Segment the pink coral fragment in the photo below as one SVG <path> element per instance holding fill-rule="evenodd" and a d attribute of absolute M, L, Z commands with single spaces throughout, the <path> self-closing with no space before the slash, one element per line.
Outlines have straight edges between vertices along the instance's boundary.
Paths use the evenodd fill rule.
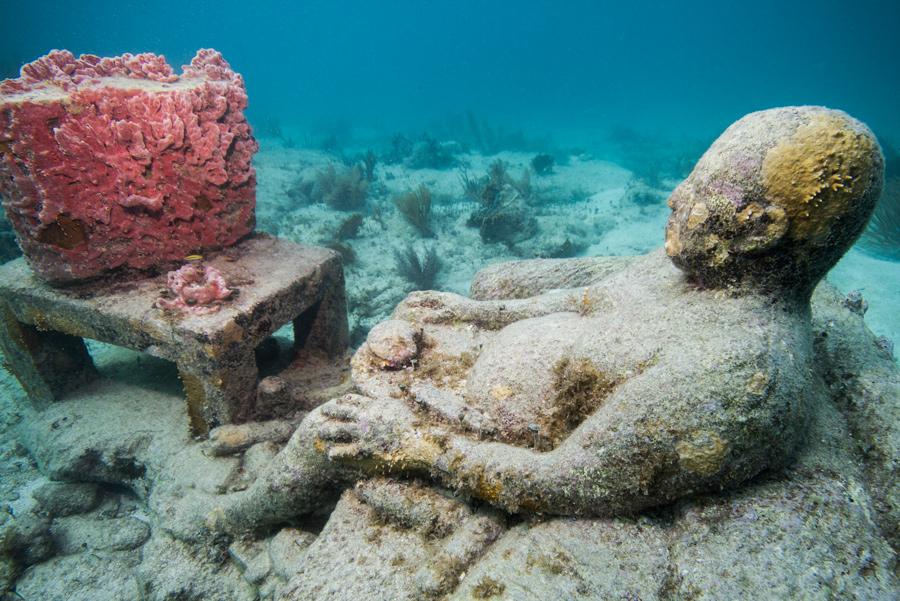
<path fill-rule="evenodd" d="M 170 292 L 174 295 L 173 299 L 161 298 L 157 300 L 157 307 L 168 310 L 179 310 L 196 315 L 202 315 L 217 312 L 220 308 L 219 302 L 230 297 L 233 291 L 229 289 L 221 272 L 214 267 L 191 263 L 167 274 L 167 286 Z"/>

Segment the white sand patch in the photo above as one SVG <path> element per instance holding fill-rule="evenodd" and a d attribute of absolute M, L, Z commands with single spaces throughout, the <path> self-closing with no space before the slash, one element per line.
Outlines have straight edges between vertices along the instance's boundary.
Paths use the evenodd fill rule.
<path fill-rule="evenodd" d="M 870 306 L 864 318 L 870 329 L 877 335 L 886 336 L 900 346 L 900 263 L 879 259 L 852 248 L 828 275 L 828 279 L 842 291 L 860 290 Z M 896 357 L 900 349 L 894 349 Z"/>

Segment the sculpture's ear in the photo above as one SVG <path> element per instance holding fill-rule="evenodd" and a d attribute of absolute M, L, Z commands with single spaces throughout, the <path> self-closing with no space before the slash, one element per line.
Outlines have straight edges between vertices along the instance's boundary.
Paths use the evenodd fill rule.
<path fill-rule="evenodd" d="M 780 242 L 788 230 L 789 220 L 784 210 L 779 207 L 770 205 L 765 207 L 757 203 L 753 202 L 735 215 L 739 229 L 731 247 L 740 252 L 753 253 L 765 251 L 771 248 Z"/>

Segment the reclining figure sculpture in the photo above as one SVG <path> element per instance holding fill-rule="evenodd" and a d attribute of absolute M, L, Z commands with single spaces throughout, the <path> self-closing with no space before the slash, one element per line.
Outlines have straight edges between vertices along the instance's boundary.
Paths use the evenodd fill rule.
<path fill-rule="evenodd" d="M 844 113 L 817 107 L 789 107 L 750 114 L 729 127 L 700 160 L 689 177 L 671 194 L 665 249 L 642 257 L 520 262 L 481 272 L 472 287 L 472 298 L 437 292 L 413 292 L 395 311 L 393 319 L 374 328 L 352 361 L 357 393 L 333 400 L 310 413 L 269 467 L 247 490 L 215 498 L 206 525 L 215 530 L 244 531 L 282 522 L 320 505 L 323 493 L 369 474 L 417 475 L 511 512 L 598 516 L 630 514 L 692 494 L 734 487 L 763 471 L 788 464 L 803 439 L 814 374 L 809 300 L 813 289 L 861 233 L 881 192 L 884 160 L 872 132 Z"/>

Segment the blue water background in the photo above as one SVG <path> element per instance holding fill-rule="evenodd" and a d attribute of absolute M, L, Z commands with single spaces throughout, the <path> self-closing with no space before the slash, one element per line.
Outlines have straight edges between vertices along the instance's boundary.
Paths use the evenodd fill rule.
<path fill-rule="evenodd" d="M 846 110 L 871 125 L 883 139 L 900 142 L 900 3 L 877 0 L 618 2 L 544 0 L 494 3 L 482 0 L 425 1 L 175 2 L 54 2 L 5 0 L 0 5 L 4 34 L 0 39 L 0 77 L 15 76 L 19 65 L 55 48 L 102 55 L 147 51 L 163 53 L 176 67 L 188 61 L 198 47 L 216 47 L 245 77 L 251 97 L 250 119 L 257 122 L 272 116 L 299 132 L 322 131 L 366 132 L 421 131 L 467 110 L 488 122 L 541 137 L 549 135 L 557 145 L 601 148 L 610 131 L 623 128 L 668 139 L 707 142 L 732 121 L 751 110 L 789 104 L 821 104 Z"/>

